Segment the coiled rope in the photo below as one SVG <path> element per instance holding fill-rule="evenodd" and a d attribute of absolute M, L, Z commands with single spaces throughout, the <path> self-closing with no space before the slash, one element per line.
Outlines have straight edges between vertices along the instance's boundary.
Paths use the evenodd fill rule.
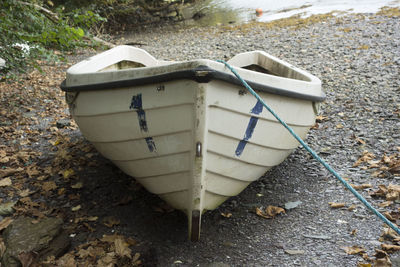
<path fill-rule="evenodd" d="M 348 183 L 327 163 L 312 150 L 293 130 L 293 129 L 284 122 L 264 101 L 247 83 L 233 68 L 233 67 L 226 62 L 222 60 L 216 60 L 219 62 L 224 64 L 240 81 L 246 88 L 257 100 L 261 102 L 266 109 L 282 124 L 301 145 L 318 161 L 332 174 L 349 190 L 370 210 L 376 215 L 385 223 L 391 227 L 394 231 L 400 234 L 400 229 L 394 224 L 390 221 L 376 209 L 360 194 Z"/>

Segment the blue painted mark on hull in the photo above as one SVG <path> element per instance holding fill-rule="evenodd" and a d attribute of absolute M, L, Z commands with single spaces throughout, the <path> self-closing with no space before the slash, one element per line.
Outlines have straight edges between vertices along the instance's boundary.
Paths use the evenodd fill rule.
<path fill-rule="evenodd" d="M 132 96 L 131 104 L 130 105 L 129 109 L 142 109 L 142 96 L 143 95 L 140 94 Z"/>
<path fill-rule="evenodd" d="M 240 156 L 243 152 L 248 141 L 252 136 L 258 121 L 257 117 L 251 116 L 250 120 L 246 129 L 244 137 L 239 143 L 235 151 L 236 156 Z M 250 112 L 253 114 L 257 115 L 261 113 L 263 108 L 263 104 L 259 101 L 258 100 L 256 104 Z"/>
<path fill-rule="evenodd" d="M 146 114 L 144 110 L 143 111 L 142 100 L 142 94 L 139 94 L 132 96 L 131 102 L 129 108 L 130 109 L 135 109 L 138 117 L 139 125 L 140 129 L 144 132 L 148 132 L 148 128 L 146 118 Z M 152 152 L 156 151 L 156 146 L 154 141 L 152 137 L 151 137 L 144 138 L 150 152 Z"/>
<path fill-rule="evenodd" d="M 136 109 L 136 110 L 138 117 L 139 124 L 141 131 L 148 132 L 148 129 L 147 124 L 145 111 L 143 110 L 142 103 L 142 94 L 140 94 L 132 96 L 131 105 L 130 103 L 129 109 Z"/>
<path fill-rule="evenodd" d="M 259 101 L 258 100 L 256 104 L 251 111 L 252 114 L 256 114 L 257 115 L 261 113 L 263 109 L 263 104 Z"/>
<path fill-rule="evenodd" d="M 154 141 L 152 137 L 147 137 L 149 138 L 145 138 L 145 140 L 146 142 L 150 152 L 156 151 L 156 146 Z"/>

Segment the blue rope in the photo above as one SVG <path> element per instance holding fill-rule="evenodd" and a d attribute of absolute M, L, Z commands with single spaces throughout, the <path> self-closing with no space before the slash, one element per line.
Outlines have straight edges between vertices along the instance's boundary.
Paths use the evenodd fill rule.
<path fill-rule="evenodd" d="M 284 122 L 264 101 L 241 77 L 228 63 L 222 60 L 217 60 L 217 61 L 226 65 L 230 70 L 240 81 L 246 88 L 257 100 L 261 102 L 266 109 L 289 131 L 292 135 L 303 147 L 333 175 L 348 189 L 370 210 L 376 215 L 385 223 L 390 226 L 393 230 L 400 234 L 400 229 L 377 210 L 360 194 L 348 183 L 328 164 L 313 151 L 293 130 L 293 129 Z"/>

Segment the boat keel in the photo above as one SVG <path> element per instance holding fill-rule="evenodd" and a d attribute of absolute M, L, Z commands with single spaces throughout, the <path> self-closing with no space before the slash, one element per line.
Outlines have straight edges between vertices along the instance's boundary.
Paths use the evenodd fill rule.
<path fill-rule="evenodd" d="M 189 232 L 190 240 L 193 241 L 198 241 L 200 237 L 201 219 L 201 212 L 198 210 L 193 210 L 192 212 L 191 219 L 189 222 Z"/>

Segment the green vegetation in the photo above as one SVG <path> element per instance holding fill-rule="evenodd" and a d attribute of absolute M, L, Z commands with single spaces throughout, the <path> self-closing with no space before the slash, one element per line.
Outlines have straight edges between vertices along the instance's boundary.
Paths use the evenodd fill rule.
<path fill-rule="evenodd" d="M 101 16 L 90 11 L 80 10 L 77 9 L 70 12 L 64 12 L 63 6 L 59 6 L 50 11 L 51 6 L 46 6 L 43 2 L 37 1 L 26 2 L 15 0 L 3 0 L 0 9 L 0 57 L 6 61 L 6 67 L 0 70 L 0 77 L 2 78 L 11 76 L 24 71 L 29 67 L 38 67 L 37 60 L 55 60 L 62 59 L 62 56 L 54 54 L 53 50 L 57 50 L 64 51 L 87 45 L 83 40 L 83 37 L 88 34 L 91 27 L 104 20 Z M 49 1 L 46 3 L 53 3 Z"/>
<path fill-rule="evenodd" d="M 79 47 L 83 47 L 94 44 L 91 37 L 105 31 L 120 31 L 132 26 L 152 21 L 161 22 L 164 16 L 167 20 L 173 14 L 179 15 L 179 7 L 194 0 L 95 0 L 16 0 L 1 0 L 0 11 L 0 57 L 6 61 L 6 67 L 0 69 L 0 81 L 25 71 L 31 67 L 39 68 L 38 61 L 43 60 L 62 60 L 66 51 L 72 51 Z"/>

